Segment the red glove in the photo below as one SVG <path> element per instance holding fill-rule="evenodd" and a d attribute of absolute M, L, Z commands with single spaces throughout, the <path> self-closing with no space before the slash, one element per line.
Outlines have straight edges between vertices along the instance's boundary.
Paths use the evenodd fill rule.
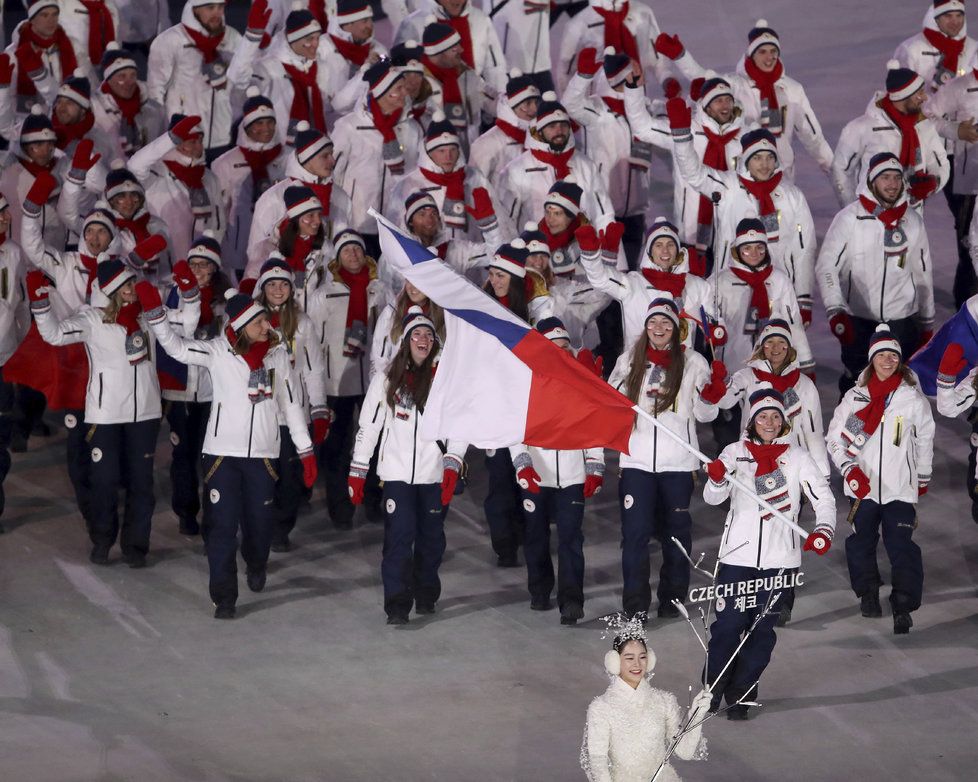
<path fill-rule="evenodd" d="M 601 247 L 601 238 L 593 225 L 590 224 L 578 227 L 575 231 L 575 238 L 578 243 L 582 253 L 592 255 L 597 254 Z"/>
<path fill-rule="evenodd" d="M 353 505 L 359 505 L 363 503 L 366 478 L 357 476 L 350 474 L 348 477 L 348 490 L 351 501 Z"/>
<path fill-rule="evenodd" d="M 143 311 L 149 313 L 163 306 L 160 294 L 157 288 L 150 282 L 144 280 L 137 283 L 135 287 L 136 294 Z"/>
<path fill-rule="evenodd" d="M 918 345 L 918 349 L 923 347 L 932 339 L 934 331 L 931 329 L 921 331 L 920 338 Z"/>
<path fill-rule="evenodd" d="M 268 7 L 267 0 L 254 0 L 247 17 L 246 30 L 256 40 L 260 40 L 262 34 L 269 23 L 272 12 Z"/>
<path fill-rule="evenodd" d="M 483 231 L 487 230 L 491 230 L 496 227 L 498 223 L 490 195 L 487 189 L 482 187 L 474 189 L 472 193 L 473 205 L 470 207 L 466 204 L 466 210 L 472 217 Z"/>
<path fill-rule="evenodd" d="M 318 473 L 318 469 L 316 459 L 314 454 L 310 452 L 301 457 L 301 462 L 303 470 L 303 484 L 308 489 L 312 488 L 316 480 Z M 361 497 L 362 500 L 362 492 Z"/>
<path fill-rule="evenodd" d="M 831 546 L 831 541 L 823 532 L 813 532 L 808 535 L 803 546 L 803 551 L 814 551 L 817 555 L 822 556 L 827 553 Z"/>
<path fill-rule="evenodd" d="M 683 130 L 691 128 L 691 111 L 685 100 L 677 97 L 667 101 L 666 107 L 670 128 L 674 130 Z"/>
<path fill-rule="evenodd" d="M 185 117 L 176 123 L 169 133 L 175 144 L 188 140 L 199 133 L 196 129 L 202 120 L 200 116 L 192 115 Z"/>
<path fill-rule="evenodd" d="M 28 43 L 23 43 L 17 50 L 15 55 L 24 69 L 32 80 L 37 80 L 44 76 L 45 68 L 40 51 L 34 49 L 32 45 Z"/>
<path fill-rule="evenodd" d="M 711 462 L 707 465 L 706 470 L 711 481 L 717 484 L 721 484 L 725 481 L 726 469 L 725 465 L 719 458 Z"/>
<path fill-rule="evenodd" d="M 699 77 L 690 81 L 690 98 L 695 101 L 698 101 L 701 96 L 703 86 L 705 82 L 705 77 Z"/>
<path fill-rule="evenodd" d="M 128 255 L 128 260 L 133 267 L 141 268 L 165 250 L 167 246 L 166 238 L 159 234 L 154 234 L 138 243 Z"/>
<path fill-rule="evenodd" d="M 41 171 L 36 177 L 28 192 L 23 205 L 25 213 L 33 217 L 39 216 L 44 206 L 48 202 L 58 183 L 54 176 L 46 171 Z"/>
<path fill-rule="evenodd" d="M 257 282 L 257 278 L 248 278 L 241 281 L 238 287 L 239 292 L 246 295 L 252 296 Z"/>
<path fill-rule="evenodd" d="M 845 479 L 849 488 L 855 495 L 859 499 L 865 498 L 870 493 L 870 485 L 868 477 L 865 474 L 858 466 L 854 466 L 845 474 Z"/>
<path fill-rule="evenodd" d="M 449 468 L 445 468 L 443 472 L 443 478 L 441 484 L 441 502 L 443 506 L 449 505 L 454 494 L 459 477 L 459 471 Z"/>
<path fill-rule="evenodd" d="M 539 493 L 539 483 L 541 478 L 531 465 L 521 468 L 517 473 L 517 479 L 520 486 L 526 490 L 533 494 Z"/>
<path fill-rule="evenodd" d="M 83 138 L 77 145 L 73 154 L 71 165 L 72 170 L 88 172 L 101 158 L 101 154 L 97 153 L 93 155 L 94 145 L 93 141 L 88 138 Z"/>
<path fill-rule="evenodd" d="M 848 346 L 852 344 L 854 340 L 854 327 L 850 315 L 845 312 L 838 312 L 829 319 L 830 327 L 834 336 L 839 340 L 842 345 Z"/>
<path fill-rule="evenodd" d="M 918 488 L 918 497 L 922 496 L 928 492 L 928 485 L 919 485 Z"/>
<path fill-rule="evenodd" d="M 937 191 L 939 183 L 937 177 L 931 174 L 918 174 L 911 175 L 908 181 L 909 183 L 908 193 L 915 200 L 920 201 L 924 200 Z"/>
<path fill-rule="evenodd" d="M 586 78 L 591 78 L 597 73 L 601 65 L 597 58 L 597 49 L 594 47 L 588 47 L 580 51 L 578 56 L 577 67 L 577 72 Z"/>
<path fill-rule="evenodd" d="M 711 365 L 711 375 L 710 382 L 700 391 L 700 395 L 703 400 L 711 404 L 716 404 L 722 399 L 726 392 L 726 385 L 724 381 L 727 375 L 727 371 L 723 362 L 718 360 L 714 360 Z"/>
<path fill-rule="evenodd" d="M 124 327 L 127 335 L 132 334 L 140 330 L 139 316 L 143 310 L 140 303 L 133 303 L 125 304 L 120 308 L 116 317 L 116 323 Z"/>
<path fill-rule="evenodd" d="M 709 333 L 709 341 L 715 346 L 722 346 L 726 344 L 728 337 L 725 327 L 717 323 L 710 323 L 708 327 Z"/>
<path fill-rule="evenodd" d="M 0 86 L 8 86 L 11 84 L 13 73 L 13 62 L 10 57 L 10 56 L 4 53 L 5 54 L 0 54 Z"/>
<path fill-rule="evenodd" d="M 330 419 L 327 417 L 320 417 L 312 420 L 313 433 L 312 438 L 314 445 L 321 445 L 325 440 L 327 438 L 330 426 Z"/>
<path fill-rule="evenodd" d="M 813 311 L 811 301 L 806 301 L 805 303 L 799 302 L 799 309 L 804 328 L 806 328 L 811 325 L 813 317 Z"/>
<path fill-rule="evenodd" d="M 664 33 L 660 33 L 655 40 L 654 45 L 656 51 L 663 56 L 671 60 L 675 60 L 681 57 L 685 51 L 682 43 L 678 35 L 668 35 Z"/>
<path fill-rule="evenodd" d="M 939 374 L 949 376 L 955 378 L 967 367 L 968 363 L 964 356 L 964 349 L 959 343 L 951 342 L 946 348 L 939 366 Z"/>
<path fill-rule="evenodd" d="M 604 253 L 617 255 L 621 240 L 624 233 L 625 227 L 623 223 L 616 221 L 612 221 L 604 230 L 601 238 L 602 250 Z"/>
<path fill-rule="evenodd" d="M 600 378 L 603 377 L 603 357 L 595 358 L 589 349 L 585 348 L 579 351 L 575 359 L 592 373 Z"/>
<path fill-rule="evenodd" d="M 598 494 L 603 486 L 603 476 L 595 474 L 586 475 L 583 491 L 586 499 Z"/>
<path fill-rule="evenodd" d="M 172 273 L 173 279 L 177 286 L 181 292 L 188 292 L 192 291 L 198 287 L 197 280 L 186 260 L 180 260 L 173 266 Z"/>
<path fill-rule="evenodd" d="M 30 302 L 45 301 L 49 298 L 49 293 L 48 287 L 53 284 L 44 272 L 35 269 L 28 272 L 25 281 Z"/>
<path fill-rule="evenodd" d="M 668 77 L 663 84 L 664 95 L 667 100 L 681 96 L 682 91 L 680 83 L 674 77 Z"/>

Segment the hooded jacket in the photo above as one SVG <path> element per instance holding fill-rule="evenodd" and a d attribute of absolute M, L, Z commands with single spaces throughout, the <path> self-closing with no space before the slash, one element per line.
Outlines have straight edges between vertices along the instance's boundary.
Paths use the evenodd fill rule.
<path fill-rule="evenodd" d="M 470 145 L 469 158 L 470 165 L 477 169 L 491 182 L 499 182 L 498 177 L 504 166 L 523 153 L 523 145 L 511 138 L 495 125 L 474 139 Z M 530 122 L 519 119 L 509 106 L 504 93 L 496 102 L 496 118 L 524 131 L 528 130 Z"/>
<path fill-rule="evenodd" d="M 927 39 L 921 31 L 898 44 L 893 56 L 903 66 L 916 72 L 925 82 L 928 92 L 932 94 L 955 77 L 965 75 L 975 64 L 975 57 L 978 52 L 978 41 L 967 35 L 967 20 L 965 15 L 965 21 L 955 40 L 964 41 L 964 48 L 958 59 L 957 71 L 948 71 L 943 62 L 943 56 Z M 939 32 L 935 18 L 933 4 L 930 4 L 926 10 L 923 21 L 923 28 Z"/>

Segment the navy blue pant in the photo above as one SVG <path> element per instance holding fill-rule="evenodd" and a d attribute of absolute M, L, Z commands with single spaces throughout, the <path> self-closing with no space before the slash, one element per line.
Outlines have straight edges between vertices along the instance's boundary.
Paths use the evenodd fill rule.
<path fill-rule="evenodd" d="M 196 521 L 201 507 L 198 469 L 211 406 L 209 402 L 166 401 L 166 416 L 170 429 L 170 439 L 173 447 L 170 467 L 171 491 L 171 507 L 180 520 Z"/>
<path fill-rule="evenodd" d="M 784 591 L 761 588 L 748 595 L 733 595 L 716 599 L 716 618 L 711 625 L 708 648 L 707 676 L 714 693 L 713 705 L 717 705 L 723 696 L 730 705 L 746 694 L 759 679 L 769 662 L 776 643 L 775 625 L 782 597 L 772 598 L 772 612 L 759 622 L 718 684 L 717 679 L 746 633 L 763 610 L 772 591 L 779 595 Z M 720 563 L 715 584 L 719 587 L 724 584 L 776 578 L 779 569 L 760 569 Z M 790 572 L 786 568 L 784 574 L 787 578 Z M 755 691 L 750 698 L 757 698 Z"/>
<path fill-rule="evenodd" d="M 5 495 L 3 485 L 5 478 L 9 471 L 11 464 L 11 459 L 9 450 L 13 429 L 14 386 L 2 380 L 2 367 L 0 367 L 0 516 L 2 516 L 5 505 Z"/>
<path fill-rule="evenodd" d="M 670 604 L 674 598 L 684 603 L 689 586 L 690 570 L 688 562 L 670 538 L 676 537 L 689 553 L 691 549 L 691 518 L 688 510 L 693 488 L 693 478 L 691 472 L 668 472 L 652 473 L 632 468 L 623 468 L 619 482 L 622 535 L 623 610 L 630 614 L 649 610 L 651 599 L 649 542 L 653 537 L 661 543 L 663 561 L 660 569 L 657 596 L 660 604 Z"/>
<path fill-rule="evenodd" d="M 523 517 L 521 509 L 520 489 L 515 477 L 515 472 L 508 449 L 500 448 L 492 452 L 486 451 L 485 462 L 488 474 L 488 489 L 483 509 L 488 523 L 492 547 L 497 556 L 515 556 L 523 535 Z"/>
<path fill-rule="evenodd" d="M 263 571 L 267 565 L 274 522 L 274 495 L 277 478 L 276 459 L 221 457 L 205 454 L 202 459 L 206 492 L 203 533 L 209 568 L 209 590 L 212 601 L 217 605 L 234 605 L 238 597 L 237 569 L 238 529 L 241 533 L 241 554 L 249 571 Z"/>
<path fill-rule="evenodd" d="M 306 491 L 303 479 L 303 469 L 288 428 L 283 426 L 280 430 L 280 451 L 278 463 L 279 478 L 275 488 L 275 522 L 272 541 L 281 543 L 287 540 L 296 523 L 299 508 L 305 496 Z"/>
<path fill-rule="evenodd" d="M 441 484 L 414 484 L 398 481 L 384 481 L 383 492 L 385 511 L 385 528 L 381 572 L 384 589 L 384 608 L 388 615 L 408 615 L 413 603 L 433 605 L 440 597 L 441 587 L 438 573 L 446 547 L 444 528 L 445 507 L 441 503 Z"/>
<path fill-rule="evenodd" d="M 331 520 L 336 524 L 349 524 L 353 519 L 355 508 L 349 498 L 347 482 L 352 455 L 354 436 L 357 429 L 357 418 L 363 396 L 329 396 L 328 404 L 334 415 L 327 437 L 320 451 L 320 462 L 325 481 L 327 508 Z M 381 493 L 375 469 L 375 462 L 373 459 L 365 488 L 365 503 L 379 502 Z"/>
<path fill-rule="evenodd" d="M 123 555 L 146 554 L 149 549 L 152 516 L 155 508 L 153 481 L 153 467 L 156 443 L 160 425 L 160 418 L 145 421 L 121 424 L 105 424 L 89 425 L 86 437 L 90 448 L 91 468 L 90 472 L 91 492 L 90 500 L 91 516 L 90 538 L 95 546 L 112 547 L 118 535 Z M 125 497 L 121 534 L 118 513 L 118 497 L 120 488 L 124 489 Z"/>
<path fill-rule="evenodd" d="M 584 573 L 583 534 L 584 499 L 582 483 L 559 489 L 541 486 L 538 495 L 522 490 L 522 505 L 525 522 L 524 551 L 527 568 L 529 593 L 532 599 L 549 599 L 555 584 L 554 571 L 550 548 L 550 526 L 553 521 L 557 528 L 557 603 L 561 609 L 568 604 L 584 605 L 583 586 Z"/>
<path fill-rule="evenodd" d="M 867 357 L 870 341 L 879 322 L 858 317 L 852 316 L 854 338 L 851 345 L 841 345 L 841 360 L 845 368 L 839 379 L 840 395 L 844 393 L 855 385 L 857 376 L 868 364 Z M 915 319 L 911 318 L 887 320 L 887 325 L 899 343 L 904 357 L 909 357 L 916 351 L 920 338 L 920 329 Z"/>
<path fill-rule="evenodd" d="M 921 605 L 923 582 L 923 569 L 920 547 L 911 539 L 916 524 L 915 504 L 895 501 L 881 505 L 865 498 L 860 503 L 852 520 L 854 531 L 845 540 L 846 555 L 852 588 L 858 597 L 877 589 L 883 583 L 878 569 L 876 552 L 882 527 L 883 543 L 890 561 L 892 584 L 890 602 L 894 612 L 912 612 Z"/>
<path fill-rule="evenodd" d="M 92 514 L 91 507 L 91 465 L 90 450 L 86 440 L 88 428 L 84 423 L 84 410 L 76 409 L 67 409 L 63 411 L 66 430 L 66 460 L 67 470 L 80 512 L 91 534 Z"/>
<path fill-rule="evenodd" d="M 967 242 L 970 227 L 975 207 L 976 197 L 970 194 L 958 194 L 954 192 L 954 156 L 949 154 L 950 175 L 943 192 L 954 221 L 958 250 L 958 263 L 956 268 L 953 286 L 953 293 L 956 310 L 960 308 L 969 297 L 978 291 L 978 285 Z"/>
<path fill-rule="evenodd" d="M 978 521 L 978 481 L 976 478 L 976 463 L 978 463 L 978 411 L 972 410 L 968 418 L 971 428 L 971 432 L 969 444 L 969 454 L 966 476 L 966 484 L 972 504 L 972 517 Z"/>

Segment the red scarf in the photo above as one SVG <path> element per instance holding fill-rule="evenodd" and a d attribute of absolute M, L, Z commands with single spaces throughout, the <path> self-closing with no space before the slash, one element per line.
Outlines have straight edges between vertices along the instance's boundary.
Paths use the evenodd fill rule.
<path fill-rule="evenodd" d="M 920 114 L 909 115 L 898 111 L 887 95 L 878 104 L 893 123 L 897 126 L 901 133 L 901 147 L 899 157 L 901 165 L 906 169 L 918 169 L 918 165 L 922 171 L 922 153 L 919 139 L 916 129 L 916 124 L 921 118 Z M 918 164 L 918 156 L 921 162 Z"/>
<path fill-rule="evenodd" d="M 88 275 L 86 283 L 86 299 L 90 298 L 93 284 L 97 276 L 97 258 L 79 252 L 79 258 Z"/>
<path fill-rule="evenodd" d="M 465 200 L 465 192 L 464 188 L 465 176 L 465 168 L 463 167 L 448 173 L 435 172 L 420 166 L 420 171 L 424 177 L 431 182 L 445 188 L 446 192 L 446 199 L 461 202 Z"/>
<path fill-rule="evenodd" d="M 504 121 L 496 117 L 495 122 L 496 127 L 500 129 L 505 135 L 515 142 L 522 146 L 525 141 L 526 131 L 518 127 Z"/>
<path fill-rule="evenodd" d="M 395 129 L 400 120 L 403 108 L 399 108 L 390 114 L 383 113 L 377 101 L 371 96 L 368 103 L 375 126 L 382 136 L 384 142 L 397 141 Z"/>
<path fill-rule="evenodd" d="M 260 181 L 270 179 L 268 167 L 277 157 L 280 153 L 282 148 L 280 143 L 266 150 L 256 150 L 241 146 L 239 148 L 251 171 L 252 180 L 253 186 L 257 186 Z"/>
<path fill-rule="evenodd" d="M 686 273 L 674 273 L 658 269 L 648 268 L 642 268 L 641 273 L 646 280 L 658 290 L 664 290 L 670 292 L 673 297 L 677 297 L 684 292 Z"/>
<path fill-rule="evenodd" d="M 783 395 L 787 389 L 795 386 L 800 376 L 800 369 L 797 368 L 787 374 L 777 375 L 754 368 L 753 372 L 758 381 L 770 383 L 773 388 Z"/>
<path fill-rule="evenodd" d="M 672 351 L 667 349 L 663 350 L 654 349 L 650 344 L 646 349 L 646 357 L 652 364 L 660 366 L 667 370 L 671 365 Z"/>
<path fill-rule="evenodd" d="M 861 193 L 859 197 L 860 202 L 869 214 L 874 215 L 882 222 L 887 230 L 892 230 L 896 229 L 900 221 L 904 216 L 909 204 L 905 201 L 897 206 L 877 212 L 881 205 Z"/>
<path fill-rule="evenodd" d="M 364 266 L 360 271 L 354 274 L 340 266 L 338 272 L 342 282 L 348 286 L 350 293 L 345 326 L 348 330 L 356 321 L 366 325 L 368 321 L 368 296 L 367 291 L 370 281 L 370 273 L 368 267 Z"/>
<path fill-rule="evenodd" d="M 348 61 L 359 67 L 365 63 L 370 53 L 371 49 L 370 43 L 358 44 L 330 34 L 329 36 L 339 53 Z"/>
<path fill-rule="evenodd" d="M 194 45 L 200 52 L 206 64 L 213 62 L 218 58 L 218 48 L 222 42 L 225 34 L 224 29 L 219 35 L 215 36 L 199 32 L 183 24 L 183 29 Z"/>
<path fill-rule="evenodd" d="M 778 80 L 783 76 L 783 65 L 779 58 L 772 71 L 766 72 L 758 67 L 749 55 L 744 62 L 746 74 L 753 82 L 759 91 L 762 104 L 766 102 L 768 110 L 777 110 L 779 106 L 775 85 Z"/>
<path fill-rule="evenodd" d="M 624 101 L 621 99 L 615 98 L 608 96 L 602 96 L 603 101 L 609 109 L 617 116 L 622 117 L 626 116 Z"/>
<path fill-rule="evenodd" d="M 325 4 L 325 0 L 309 0 L 308 9 L 319 23 L 322 29 L 326 31 L 328 22 Z"/>
<path fill-rule="evenodd" d="M 750 286 L 751 290 L 750 306 L 756 308 L 758 320 L 764 320 L 770 318 L 770 302 L 765 282 L 770 276 L 773 270 L 773 266 L 769 265 L 762 270 L 743 269 L 731 266 L 730 270 L 736 277 Z"/>
<path fill-rule="evenodd" d="M 899 387 L 902 380 L 901 374 L 897 371 L 886 380 L 880 380 L 873 370 L 866 387 L 871 399 L 867 406 L 855 412 L 856 416 L 864 422 L 863 433 L 868 437 L 874 433 L 882 419 L 885 409 L 887 397 Z"/>
<path fill-rule="evenodd" d="M 306 259 L 313 248 L 313 244 L 314 236 L 307 236 L 297 235 L 293 244 L 292 252 L 285 259 L 294 272 L 304 272 Z M 288 217 L 279 224 L 279 231 L 280 235 L 286 228 L 290 221 Z"/>
<path fill-rule="evenodd" d="M 262 368 L 264 358 L 270 348 L 271 344 L 267 339 L 266 341 L 252 343 L 247 351 L 241 356 L 248 366 L 251 372 Z M 236 335 L 234 338 L 229 340 L 234 345 L 238 339 Z M 227 331 L 231 331 L 230 326 Z"/>
<path fill-rule="evenodd" d="M 567 178 L 571 172 L 569 162 L 574 152 L 573 147 L 562 152 L 558 153 L 535 149 L 531 149 L 531 155 L 542 163 L 552 166 L 555 171 L 556 179 L 561 180 Z"/>
<path fill-rule="evenodd" d="M 108 82 L 103 82 L 101 86 L 101 92 L 112 97 L 124 119 L 127 125 L 134 127 L 136 118 L 141 108 L 141 93 L 138 84 L 131 98 L 123 98 L 112 91 Z"/>
<path fill-rule="evenodd" d="M 707 140 L 707 144 L 704 153 L 703 162 L 706 167 L 721 171 L 728 171 L 727 157 L 725 151 L 726 144 L 737 138 L 739 130 L 735 129 L 726 133 L 720 134 L 715 133 L 704 125 L 702 129 Z M 714 206 L 712 200 L 704 195 L 700 195 L 699 200 L 697 219 L 699 226 L 711 226 L 714 214 Z"/>
<path fill-rule="evenodd" d="M 448 17 L 443 20 L 459 34 L 461 40 L 462 54 L 462 58 L 469 68 L 475 68 L 472 38 L 467 14 L 454 17 Z"/>
<path fill-rule="evenodd" d="M 63 151 L 72 143 L 80 140 L 88 134 L 92 129 L 94 125 L 94 114 L 90 111 L 86 111 L 82 120 L 76 123 L 68 125 L 64 125 L 58 119 L 56 114 L 52 114 L 52 125 L 57 137 L 56 143 L 57 147 Z"/>
<path fill-rule="evenodd" d="M 19 157 L 17 159 L 24 169 L 35 178 L 42 172 L 52 173 L 57 161 L 54 157 L 47 165 L 41 165 L 34 162 L 27 158 Z"/>
<path fill-rule="evenodd" d="M 121 306 L 116 316 L 116 324 L 124 327 L 127 336 L 142 330 L 138 318 L 142 312 L 142 308 L 140 302 L 136 301 Z"/>
<path fill-rule="evenodd" d="M 751 455 L 756 463 L 756 468 L 755 477 L 766 475 L 778 469 L 777 460 L 788 448 L 789 444 L 760 444 L 745 440 L 744 444 L 747 450 Z"/>
<path fill-rule="evenodd" d="M 116 38 L 113 20 L 110 12 L 103 0 L 79 0 L 89 14 L 88 52 L 90 61 L 97 68 L 101 62 L 107 43 Z"/>
<path fill-rule="evenodd" d="M 929 43 L 942 54 L 942 66 L 948 70 L 957 73 L 959 58 L 963 51 L 966 38 L 956 39 L 950 38 L 938 30 L 924 28 L 922 33 Z"/>
<path fill-rule="evenodd" d="M 32 45 L 41 50 L 56 49 L 59 56 L 62 80 L 71 76 L 77 67 L 77 60 L 72 43 L 60 24 L 52 38 L 44 38 L 35 33 L 30 24 L 26 23 L 21 27 L 19 40 L 15 55 L 18 61 L 18 75 L 17 94 L 24 96 L 33 96 L 37 94 L 36 89 L 23 62 L 23 56 L 22 47 Z"/>
<path fill-rule="evenodd" d="M 204 189 L 203 177 L 206 169 L 204 164 L 196 165 L 186 166 L 171 160 L 163 160 L 164 164 L 173 175 L 190 190 L 199 189 Z"/>
<path fill-rule="evenodd" d="M 290 119 L 298 121 L 305 120 L 309 122 L 312 127 L 324 133 L 327 131 L 322 94 L 317 83 L 318 65 L 315 61 L 307 71 L 303 71 L 283 61 L 282 66 L 293 85 L 293 97 L 290 109 Z"/>
<path fill-rule="evenodd" d="M 768 180 L 763 182 L 738 176 L 741 185 L 758 201 L 759 213 L 762 216 L 776 213 L 776 208 L 772 196 L 773 191 L 779 186 L 782 180 L 782 172 L 778 172 Z"/>
<path fill-rule="evenodd" d="M 150 235 L 148 227 L 150 216 L 149 212 L 144 210 L 141 215 L 135 216 L 131 219 L 126 219 L 120 216 L 116 217 L 116 224 L 120 232 L 127 230 L 131 232 L 137 243 L 146 239 Z"/>
<path fill-rule="evenodd" d="M 198 322 L 198 326 L 208 326 L 213 320 L 213 312 L 212 305 L 214 290 L 213 285 L 200 288 L 200 314 Z"/>
<path fill-rule="evenodd" d="M 581 216 L 577 215 L 565 230 L 558 233 L 552 233 L 544 219 L 541 219 L 538 224 L 538 229 L 545 235 L 547 243 L 551 253 L 569 246 L 575 238 L 574 233 L 577 228 L 581 225 L 582 221 Z"/>
<path fill-rule="evenodd" d="M 443 105 L 462 105 L 463 103 L 459 80 L 460 73 L 453 68 L 445 68 L 437 65 L 426 55 L 422 55 L 422 62 L 427 69 L 438 81 L 442 87 Z"/>
<path fill-rule="evenodd" d="M 629 10 L 629 3 L 625 2 L 619 12 L 592 6 L 593 10 L 604 20 L 604 47 L 612 46 L 616 52 L 622 53 L 637 62 L 641 61 L 639 55 L 635 38 L 625 24 L 625 19 Z"/>

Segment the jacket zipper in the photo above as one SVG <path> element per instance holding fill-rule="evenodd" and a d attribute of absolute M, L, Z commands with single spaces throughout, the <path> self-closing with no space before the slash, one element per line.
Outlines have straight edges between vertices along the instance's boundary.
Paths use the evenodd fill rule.
<path fill-rule="evenodd" d="M 137 365 L 133 365 L 133 422 L 136 422 L 138 418 L 138 399 L 137 395 L 138 391 L 138 386 Z"/>
<path fill-rule="evenodd" d="M 251 412 L 249 428 L 248 453 L 248 457 L 251 457 L 253 435 L 254 415 L 255 406 L 253 403 L 251 407 Z"/>
<path fill-rule="evenodd" d="M 417 449 L 417 436 L 419 415 L 416 407 L 415 406 L 414 419 L 414 431 L 413 436 L 412 459 L 411 483 L 414 484 L 415 480 Z"/>
<path fill-rule="evenodd" d="M 879 498 L 878 501 L 881 507 L 883 502 L 882 480 L 883 468 L 883 455 L 885 428 L 885 412 L 880 420 L 879 433 L 880 444 L 879 451 L 878 487 Z"/>
<path fill-rule="evenodd" d="M 886 322 L 883 314 L 884 308 L 885 290 L 887 267 L 887 262 L 884 254 L 883 267 L 883 273 L 882 282 L 880 288 L 880 313 L 879 318 L 881 322 Z"/>
<path fill-rule="evenodd" d="M 219 401 L 215 418 L 214 436 L 216 437 L 218 434 L 220 416 L 222 408 L 222 403 Z"/>
<path fill-rule="evenodd" d="M 556 478 L 557 488 L 562 488 L 560 478 L 559 462 L 560 456 L 560 450 L 555 451 Z"/>

